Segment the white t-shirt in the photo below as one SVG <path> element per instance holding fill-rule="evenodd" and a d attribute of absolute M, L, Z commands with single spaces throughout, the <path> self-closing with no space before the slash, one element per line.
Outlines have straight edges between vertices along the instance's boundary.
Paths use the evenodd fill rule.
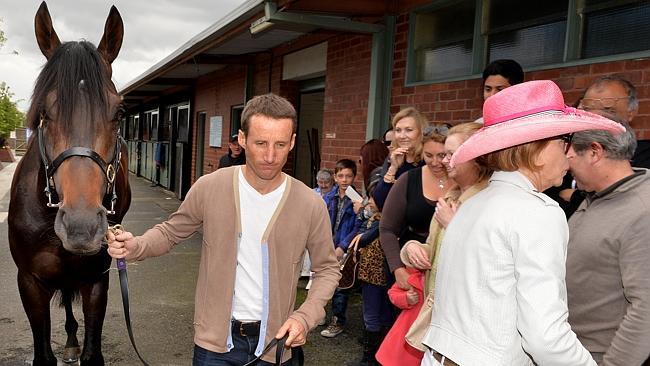
<path fill-rule="evenodd" d="M 280 186 L 273 191 L 263 195 L 254 189 L 246 180 L 243 173 L 243 169 L 239 169 L 239 198 L 242 234 L 237 256 L 237 264 L 235 284 L 235 290 L 232 315 L 235 319 L 244 321 L 261 320 L 262 316 L 263 290 L 262 253 L 261 242 L 265 231 L 281 199 L 286 187 L 286 178 Z"/>

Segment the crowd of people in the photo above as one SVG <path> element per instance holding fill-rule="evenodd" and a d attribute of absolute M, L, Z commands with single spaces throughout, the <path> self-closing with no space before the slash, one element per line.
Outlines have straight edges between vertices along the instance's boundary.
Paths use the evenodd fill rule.
<path fill-rule="evenodd" d="M 196 297 L 194 365 L 240 365 L 261 356 L 260 365 L 273 363 L 273 354 L 261 352 L 272 339 L 288 335 L 287 346 L 301 347 L 308 331 L 322 324 L 321 336 L 332 339 L 346 330 L 348 300 L 352 291 L 361 290 L 363 328 L 363 353 L 348 365 L 456 365 L 467 366 L 490 365 L 650 365 L 650 278 L 646 274 L 650 256 L 648 216 L 650 212 L 650 142 L 637 140 L 630 124 L 639 110 L 635 87 L 618 75 L 597 78 L 573 107 L 568 107 L 558 86 L 550 80 L 525 81 L 522 69 L 514 60 L 496 60 L 485 69 L 483 117 L 476 121 L 451 125 L 429 123 L 415 107 L 404 108 L 392 118 L 390 129 L 379 139 L 371 139 L 360 148 L 358 163 L 346 157 L 316 174 L 316 188 L 310 189 L 280 171 L 295 142 L 296 112 L 287 100 L 271 94 L 253 98 L 244 108 L 241 131 L 230 140 L 246 152 L 244 165 L 220 169 L 197 180 L 179 209 L 167 221 L 136 237 L 129 233 L 109 237 L 109 253 L 114 257 L 135 260 L 161 255 L 202 227 L 204 238 Z M 339 287 L 342 261 L 361 257 L 355 288 Z M 294 311 L 297 279 L 306 274 L 311 276 L 307 299 Z M 232 145 L 234 155 L 244 154 Z"/>

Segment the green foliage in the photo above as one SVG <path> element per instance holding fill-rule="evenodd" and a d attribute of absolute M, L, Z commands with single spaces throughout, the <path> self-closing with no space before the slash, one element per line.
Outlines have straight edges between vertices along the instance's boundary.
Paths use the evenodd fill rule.
<path fill-rule="evenodd" d="M 2 48 L 2 47 L 6 41 L 7 40 L 5 36 L 4 32 L 0 27 L 0 48 Z M 2 18 L 0 18 L 0 23 L 2 23 Z"/>
<path fill-rule="evenodd" d="M 25 116 L 17 107 L 16 102 L 12 100 L 14 95 L 10 92 L 9 87 L 4 82 L 0 82 L 0 138 L 5 138 L 9 136 L 10 132 L 14 130 L 18 127 L 22 127 L 24 124 Z"/>

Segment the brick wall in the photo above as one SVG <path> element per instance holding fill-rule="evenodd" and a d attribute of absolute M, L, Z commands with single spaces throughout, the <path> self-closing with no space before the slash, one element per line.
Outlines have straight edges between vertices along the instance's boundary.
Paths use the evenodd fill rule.
<path fill-rule="evenodd" d="M 480 78 L 461 81 L 413 86 L 405 86 L 408 33 L 408 14 L 402 14 L 397 21 L 394 60 L 391 114 L 396 114 L 401 108 L 412 106 L 418 109 L 432 122 L 446 122 L 454 124 L 471 121 L 482 115 L 482 82 Z M 640 106 L 638 115 L 632 124 L 641 139 L 650 139 L 650 59 L 627 60 L 568 67 L 531 72 L 526 73 L 526 80 L 550 79 L 556 82 L 563 91 L 567 104 L 573 104 L 583 93 L 593 80 L 600 76 L 610 74 L 618 74 L 629 80 L 637 87 Z"/>
<path fill-rule="evenodd" d="M 327 68 L 323 122 L 323 136 L 321 154 L 322 167 L 333 168 L 337 160 L 344 158 L 350 158 L 354 161 L 358 160 L 360 147 L 365 141 L 365 136 L 369 90 L 370 64 L 372 37 L 368 35 L 342 35 L 331 38 L 328 42 Z M 327 134 L 335 134 L 336 138 L 326 138 Z"/>
<path fill-rule="evenodd" d="M 206 76 L 198 79 L 195 91 L 193 125 L 193 146 L 196 147 L 197 131 L 198 124 L 197 119 L 198 112 L 206 112 L 203 173 L 207 174 L 217 169 L 220 157 L 228 153 L 228 137 L 234 132 L 230 131 L 231 121 L 231 106 L 244 103 L 245 66 L 237 65 L 232 65 Z M 210 131 L 210 125 L 209 120 L 211 116 L 223 116 L 223 125 L 221 147 L 210 147 L 209 143 Z M 196 179 L 196 148 L 192 150 L 192 167 L 191 177 L 192 184 Z"/>

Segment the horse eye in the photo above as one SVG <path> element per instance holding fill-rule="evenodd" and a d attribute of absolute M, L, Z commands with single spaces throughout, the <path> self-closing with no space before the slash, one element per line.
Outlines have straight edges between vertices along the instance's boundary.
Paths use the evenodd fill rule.
<path fill-rule="evenodd" d="M 118 121 L 122 119 L 123 118 L 126 111 L 124 107 L 125 106 L 120 106 L 116 112 L 114 119 L 116 121 Z"/>

